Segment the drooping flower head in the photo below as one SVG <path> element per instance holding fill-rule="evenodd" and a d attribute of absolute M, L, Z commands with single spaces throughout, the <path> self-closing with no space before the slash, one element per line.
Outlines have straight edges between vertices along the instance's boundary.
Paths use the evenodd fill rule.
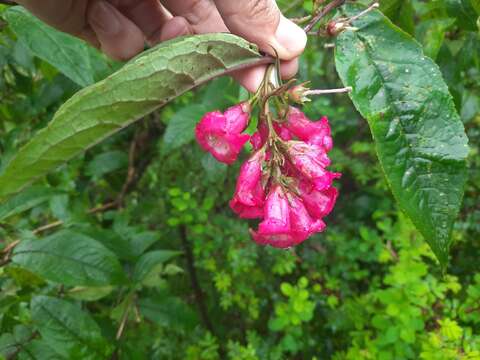
<path fill-rule="evenodd" d="M 271 115 L 260 117 L 257 131 L 251 136 L 242 133 L 248 125 L 250 113 L 250 104 L 241 103 L 227 109 L 224 113 L 217 111 L 207 113 L 196 127 L 196 138 L 203 149 L 210 152 L 217 160 L 230 164 L 234 162 L 245 143 L 250 138 L 254 153 L 241 166 L 235 189 L 235 193 L 229 204 L 232 210 L 241 218 L 260 220 L 257 230 L 249 230 L 255 243 L 281 248 L 287 248 L 301 243 L 314 234 L 325 230 L 326 224 L 322 219 L 332 211 L 338 195 L 337 189 L 332 186 L 333 180 L 340 177 L 339 173 L 332 172 L 327 169 L 331 162 L 327 154 L 333 145 L 329 123 L 326 116 L 315 122 L 310 120 L 298 109 L 290 106 L 278 112 L 279 119 L 272 119 Z"/>

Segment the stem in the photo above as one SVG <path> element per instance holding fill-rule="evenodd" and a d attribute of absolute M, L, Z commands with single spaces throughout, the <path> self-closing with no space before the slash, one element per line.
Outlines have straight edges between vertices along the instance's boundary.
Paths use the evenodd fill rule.
<path fill-rule="evenodd" d="M 375 2 L 372 4 L 364 10 L 349 19 L 348 23 L 350 23 L 374 9 L 379 7 L 380 6 L 378 2 Z"/>
<path fill-rule="evenodd" d="M 316 14 L 309 23 L 305 26 L 304 31 L 308 34 L 316 24 L 331 11 L 336 8 L 342 5 L 346 1 L 344 0 L 333 0 L 333 1 L 324 7 L 323 7 L 321 11 Z"/>
<path fill-rule="evenodd" d="M 352 87 L 344 87 L 346 88 L 328 89 L 318 89 L 306 90 L 304 93 L 305 96 L 314 95 L 319 95 L 337 93 L 346 93 L 352 91 Z"/>
<path fill-rule="evenodd" d="M 121 338 L 127 322 L 130 311 L 134 302 L 135 293 L 132 291 L 131 293 L 127 295 L 128 297 L 127 301 L 125 305 L 125 309 L 122 315 L 122 316 L 119 327 L 118 327 L 116 335 L 116 338 L 117 342 Z"/>
<path fill-rule="evenodd" d="M 183 224 L 180 228 L 180 232 L 183 249 L 185 253 L 187 269 L 190 277 L 191 283 L 194 293 L 195 298 L 204 326 L 213 334 L 215 334 L 213 328 L 212 323 L 208 315 L 207 308 L 204 301 L 203 291 L 202 290 L 199 283 L 195 266 L 193 253 L 187 235 L 187 229 Z"/>

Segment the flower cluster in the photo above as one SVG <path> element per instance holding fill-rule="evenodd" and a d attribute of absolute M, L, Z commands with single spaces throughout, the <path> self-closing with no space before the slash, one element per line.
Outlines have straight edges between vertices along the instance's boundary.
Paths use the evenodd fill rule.
<path fill-rule="evenodd" d="M 318 121 L 311 121 L 297 108 L 289 106 L 283 115 L 274 120 L 269 117 L 260 117 L 258 130 L 251 136 L 242 133 L 248 125 L 250 114 L 250 104 L 240 103 L 226 110 L 223 114 L 217 111 L 208 113 L 202 118 L 196 128 L 196 137 L 201 147 L 212 154 L 217 160 L 229 164 L 233 163 L 244 145 L 250 139 L 254 152 L 241 167 L 237 181 L 235 193 L 229 207 L 241 218 L 250 219 L 261 219 L 257 230 L 251 230 L 252 237 L 256 243 L 282 248 L 299 244 L 315 233 L 322 232 L 326 227 L 323 218 L 330 213 L 334 206 L 339 191 L 331 185 L 334 179 L 340 177 L 339 173 L 330 172 L 326 168 L 331 164 L 327 154 L 333 145 L 328 119 L 324 117 Z"/>

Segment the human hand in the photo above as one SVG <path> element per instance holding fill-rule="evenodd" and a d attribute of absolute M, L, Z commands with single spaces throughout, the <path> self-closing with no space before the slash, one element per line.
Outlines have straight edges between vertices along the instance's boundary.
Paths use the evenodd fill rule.
<path fill-rule="evenodd" d="M 84 39 L 114 59 L 126 60 L 143 51 L 145 42 L 151 45 L 183 35 L 219 32 L 231 32 L 257 44 L 262 51 L 275 56 L 273 48 L 282 62 L 281 71 L 282 77 L 287 78 L 294 76 L 298 68 L 298 56 L 302 53 L 306 43 L 306 34 L 296 25 L 281 14 L 274 0 L 160 0 L 77 0 L 16 0 L 42 20 L 60 30 Z M 248 90 L 255 91 L 263 78 L 265 67 L 259 66 L 254 68 L 241 71 L 234 76 Z"/>

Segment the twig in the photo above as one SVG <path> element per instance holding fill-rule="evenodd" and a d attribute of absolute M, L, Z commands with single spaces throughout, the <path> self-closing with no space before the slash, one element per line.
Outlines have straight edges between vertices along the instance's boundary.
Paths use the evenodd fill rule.
<path fill-rule="evenodd" d="M 45 231 L 55 228 L 64 224 L 64 221 L 60 220 L 53 222 L 39 227 L 33 230 L 32 233 L 36 235 Z"/>
<path fill-rule="evenodd" d="M 387 249 L 392 257 L 395 261 L 398 261 L 398 254 L 393 247 L 392 244 L 391 240 L 388 240 L 386 244 Z"/>
<path fill-rule="evenodd" d="M 195 298 L 204 326 L 213 334 L 215 334 L 213 328 L 212 323 L 208 315 L 207 308 L 204 301 L 203 291 L 202 290 L 199 283 L 196 271 L 192 249 L 187 237 L 187 229 L 183 224 L 180 228 L 180 232 L 183 249 L 185 253 L 187 269 L 190 277 L 191 283 L 194 293 Z"/>
<path fill-rule="evenodd" d="M 116 340 L 118 341 L 122 337 L 130 311 L 134 302 L 135 294 L 131 292 L 128 296 L 128 298 L 126 306 L 121 319 L 120 324 L 117 330 L 116 335 Z"/>
<path fill-rule="evenodd" d="M 9 0 L 0 0 L 0 4 L 6 5 L 10 6 L 17 5 L 17 3 L 13 1 Z"/>
<path fill-rule="evenodd" d="M 344 87 L 346 88 L 328 89 L 318 89 L 306 90 L 304 93 L 305 96 L 318 95 L 328 94 L 337 93 L 344 93 L 352 91 L 352 87 Z"/>
<path fill-rule="evenodd" d="M 474 312 L 476 312 L 480 310 L 480 306 L 477 307 L 471 308 L 469 308 L 465 309 L 465 313 L 468 314 Z"/>
<path fill-rule="evenodd" d="M 334 0 L 328 4 L 319 11 L 306 26 L 305 25 L 304 31 L 308 34 L 317 23 L 332 10 L 342 5 L 347 0 Z"/>
<path fill-rule="evenodd" d="M 348 22 L 350 23 L 356 20 L 367 13 L 374 9 L 378 8 L 381 5 L 377 2 L 374 2 L 364 10 L 354 16 L 350 18 Z"/>

